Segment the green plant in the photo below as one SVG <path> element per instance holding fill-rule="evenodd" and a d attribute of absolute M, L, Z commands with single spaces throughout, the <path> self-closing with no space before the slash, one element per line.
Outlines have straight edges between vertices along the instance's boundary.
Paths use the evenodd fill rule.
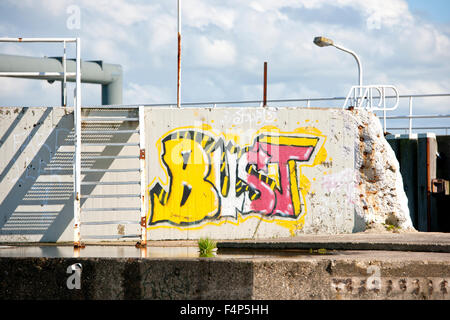
<path fill-rule="evenodd" d="M 217 248 L 216 246 L 216 242 L 208 238 L 200 238 L 198 241 L 199 252 L 199 256 L 202 257 L 210 257 L 214 256 L 214 253 Z"/>
<path fill-rule="evenodd" d="M 384 226 L 387 231 L 391 231 L 395 233 L 400 229 L 399 227 L 392 224 L 386 223 L 383 224 Z"/>

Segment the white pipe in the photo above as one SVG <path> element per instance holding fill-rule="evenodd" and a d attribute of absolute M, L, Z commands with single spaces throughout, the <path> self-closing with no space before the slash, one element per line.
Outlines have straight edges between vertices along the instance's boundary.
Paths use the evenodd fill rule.
<path fill-rule="evenodd" d="M 75 147 L 74 176 L 74 246 L 81 246 L 80 220 L 81 212 L 81 205 L 80 201 L 81 191 L 81 120 L 81 70 L 80 47 L 80 38 L 77 38 L 76 45 L 76 95 L 75 93 L 76 101 L 74 108 Z"/>
<path fill-rule="evenodd" d="M 7 77 L 23 77 L 21 76 L 28 77 L 43 77 L 47 76 L 49 77 L 62 76 L 64 79 L 64 72 L 0 72 L 0 76 Z M 73 77 L 77 74 L 73 72 L 66 72 L 65 75 Z"/>
<path fill-rule="evenodd" d="M 359 95 L 361 99 L 362 93 L 362 82 L 363 84 L 362 77 L 363 77 L 362 72 L 362 68 L 360 59 L 354 51 L 350 50 L 339 45 L 333 44 L 332 44 L 334 47 L 340 50 L 348 53 L 352 55 L 355 59 L 357 63 L 358 67 L 358 78 L 360 90 L 359 91 Z"/>
<path fill-rule="evenodd" d="M 78 38 L 16 38 L 0 37 L 0 42 L 76 42 Z"/>
<path fill-rule="evenodd" d="M 62 60 L 63 64 L 63 73 L 62 92 L 62 105 L 65 106 L 67 105 L 67 89 L 66 85 L 67 79 L 67 74 L 66 55 L 66 41 L 64 41 L 63 44 L 63 56 Z"/>
<path fill-rule="evenodd" d="M 412 97 L 409 97 L 409 117 L 410 115 L 409 122 L 409 133 L 411 136 L 412 132 Z"/>

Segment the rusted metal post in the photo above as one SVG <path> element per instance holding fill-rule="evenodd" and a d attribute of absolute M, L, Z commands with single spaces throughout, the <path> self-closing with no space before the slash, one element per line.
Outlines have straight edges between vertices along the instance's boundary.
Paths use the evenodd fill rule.
<path fill-rule="evenodd" d="M 181 10 L 180 1 L 182 0 L 177 0 L 178 20 L 177 18 L 178 24 L 177 22 L 178 36 L 178 68 L 177 87 L 177 107 L 180 108 L 181 96 Z"/>
<path fill-rule="evenodd" d="M 263 94 L 263 107 L 266 107 L 267 103 L 267 62 L 264 62 L 264 77 Z"/>
<path fill-rule="evenodd" d="M 141 230 L 140 241 L 139 245 L 142 247 L 145 247 L 147 243 L 147 225 L 146 216 L 147 212 L 146 207 L 147 200 L 146 199 L 146 169 L 145 160 L 146 156 L 145 147 L 145 120 L 144 107 L 139 105 L 139 117 L 140 153 L 139 160 L 140 158 L 140 212 L 140 222 Z"/>
<path fill-rule="evenodd" d="M 80 189 L 81 181 L 81 81 L 80 38 L 76 38 L 76 84 L 74 114 L 74 129 L 75 143 L 74 166 L 74 247 L 82 247 L 80 226 L 81 218 L 81 205 L 80 201 L 81 195 L 81 187 Z"/>

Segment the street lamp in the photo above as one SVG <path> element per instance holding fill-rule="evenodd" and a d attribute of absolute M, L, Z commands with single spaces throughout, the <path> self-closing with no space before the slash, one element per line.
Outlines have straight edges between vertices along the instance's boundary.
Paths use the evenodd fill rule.
<path fill-rule="evenodd" d="M 352 51 L 334 43 L 333 40 L 323 37 L 319 36 L 321 37 L 316 37 L 314 38 L 314 42 L 317 46 L 322 47 L 329 46 L 333 46 L 338 49 L 348 53 L 352 55 L 355 59 L 357 63 L 358 67 L 359 88 L 359 94 L 361 98 L 362 92 L 362 69 L 360 60 L 356 53 Z"/>

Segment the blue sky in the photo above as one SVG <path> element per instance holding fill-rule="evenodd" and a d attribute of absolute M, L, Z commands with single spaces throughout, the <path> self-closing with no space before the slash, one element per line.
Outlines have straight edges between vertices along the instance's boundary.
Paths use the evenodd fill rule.
<path fill-rule="evenodd" d="M 331 47 L 317 48 L 312 41 L 315 36 L 324 35 L 357 52 L 361 59 L 364 72 L 364 84 L 391 84 L 396 86 L 402 94 L 430 93 L 450 93 L 450 1 L 442 0 L 365 0 L 247 0 L 182 0 L 182 102 L 250 100 L 261 100 L 263 63 L 268 61 L 268 99 L 284 99 L 345 96 L 351 85 L 357 84 L 357 71 L 355 62 L 351 56 Z M 1 0 L 0 5 L 0 36 L 19 37 L 82 37 L 82 59 L 121 64 L 124 70 L 124 103 L 175 103 L 177 70 L 176 0 L 129 1 L 121 0 L 74 1 L 68 0 Z M 60 83 L 50 84 L 44 81 L 0 78 L 0 105 L 58 105 L 60 101 Z M 1 43 L 0 53 L 39 56 L 61 56 L 61 47 L 53 45 L 15 44 Z M 418 102 L 417 113 L 433 107 L 435 112 L 450 112 L 448 98 L 429 102 Z M 83 104 L 100 104 L 100 88 L 95 85 L 83 85 Z M 79 28 L 68 27 L 69 8 L 74 5 L 80 10 Z"/>
<path fill-rule="evenodd" d="M 407 1 L 411 11 L 416 14 L 421 15 L 425 18 L 429 19 L 434 22 L 441 23 L 450 23 L 450 1 L 446 0 L 410 0 Z"/>

